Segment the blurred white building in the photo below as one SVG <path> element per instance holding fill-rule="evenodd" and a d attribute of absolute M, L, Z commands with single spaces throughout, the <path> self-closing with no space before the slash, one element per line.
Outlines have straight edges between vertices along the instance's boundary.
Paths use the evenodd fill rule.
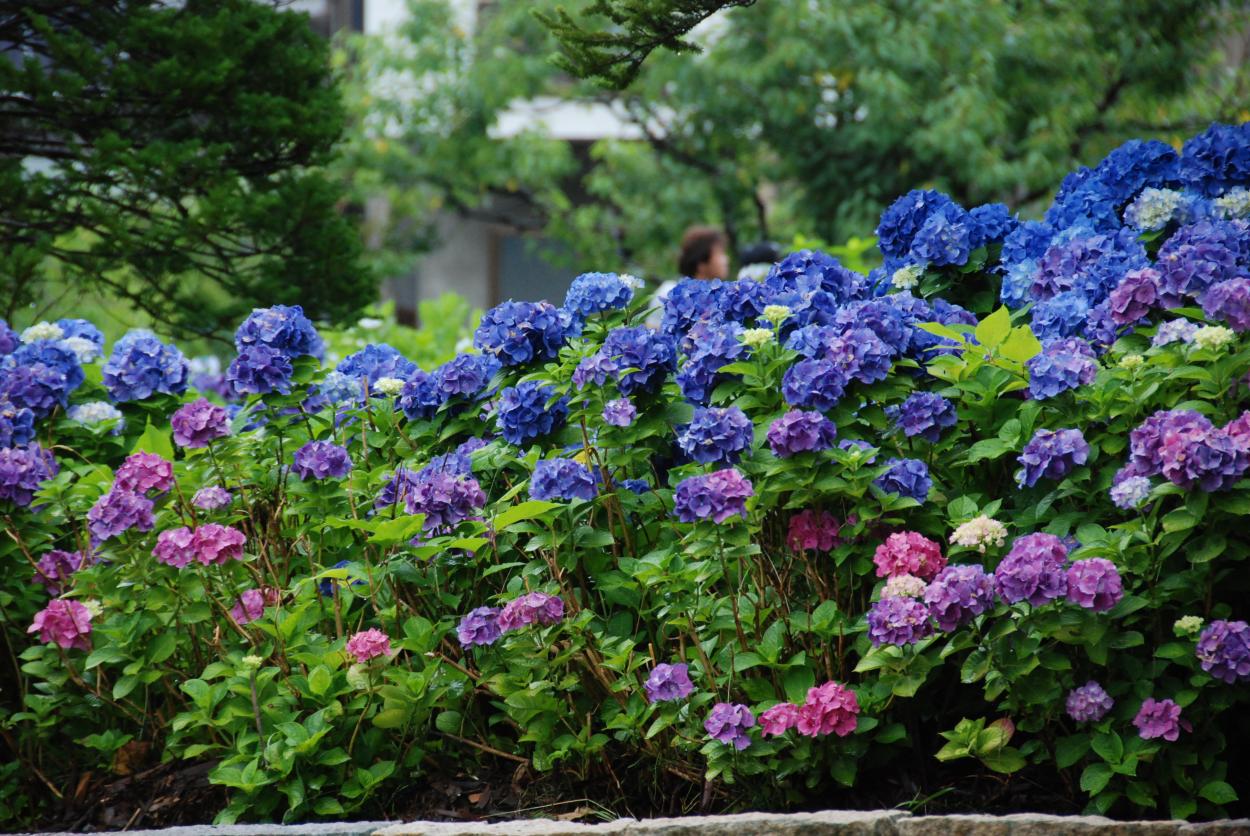
<path fill-rule="evenodd" d="M 437 221 L 438 246 L 420 259 L 412 274 L 387 281 L 382 294 L 394 302 L 401 321 L 415 322 L 417 303 L 449 292 L 459 293 L 475 306 L 488 307 L 506 299 L 549 299 L 559 304 L 573 276 L 568 269 L 555 266 L 549 261 L 556 245 L 524 231 L 539 225 L 524 204 L 500 199 L 475 218 L 448 211 Z M 575 153 L 587 151 L 592 143 L 603 138 L 641 139 L 641 132 L 606 103 L 571 102 L 549 97 L 515 102 L 491 129 L 490 136 L 502 138 L 535 129 L 573 145 Z M 309 13 L 316 28 L 327 35 L 344 29 L 381 35 L 400 27 L 407 18 L 407 0 L 296 0 L 291 7 Z M 488 0 L 448 0 L 457 12 L 460 26 L 469 32 L 493 3 Z M 370 216 L 384 215 L 387 209 L 384 199 L 365 207 Z"/>

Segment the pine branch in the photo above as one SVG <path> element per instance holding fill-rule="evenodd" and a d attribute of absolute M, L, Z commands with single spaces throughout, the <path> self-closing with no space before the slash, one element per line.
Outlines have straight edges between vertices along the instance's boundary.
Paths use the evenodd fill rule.
<path fill-rule="evenodd" d="M 560 44 L 560 53 L 553 59 L 561 69 L 579 78 L 594 78 L 615 89 L 623 89 L 637 77 L 646 59 L 659 47 L 678 53 L 700 51 L 699 47 L 684 38 L 694 27 L 721 9 L 754 5 L 755 0 L 594 0 L 583 17 L 602 16 L 609 22 L 603 27 L 580 22 L 561 7 L 551 15 L 536 12 L 536 16 L 555 36 Z"/>

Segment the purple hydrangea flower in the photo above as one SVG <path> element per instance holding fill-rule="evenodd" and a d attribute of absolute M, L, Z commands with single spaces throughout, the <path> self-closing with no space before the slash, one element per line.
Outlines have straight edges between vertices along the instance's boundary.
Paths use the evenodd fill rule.
<path fill-rule="evenodd" d="M 932 482 L 927 465 L 922 460 L 891 458 L 886 462 L 887 470 L 873 483 L 884 492 L 912 498 L 921 503 L 925 502 L 932 487 Z"/>
<path fill-rule="evenodd" d="M 755 719 L 749 708 L 745 705 L 719 702 L 714 705 L 704 722 L 704 728 L 711 737 L 727 745 L 732 745 L 739 751 L 743 750 L 751 744 L 748 729 L 755 725 Z"/>
<path fill-rule="evenodd" d="M 899 646 L 913 644 L 928 636 L 932 633 L 929 608 L 919 600 L 905 597 L 887 597 L 874 602 L 867 615 L 869 634 L 873 646 L 890 645 Z"/>
<path fill-rule="evenodd" d="M 629 399 L 623 398 L 607 402 L 604 407 L 603 416 L 604 422 L 612 426 L 623 427 L 630 426 L 637 416 L 637 409 Z"/>
<path fill-rule="evenodd" d="M 247 394 L 265 395 L 276 391 L 281 394 L 289 394 L 294 367 L 289 356 L 264 344 L 248 345 L 236 356 L 227 369 L 226 379 L 236 397 Z"/>
<path fill-rule="evenodd" d="M 1247 255 L 1245 251 L 1246 229 L 1243 223 L 1208 218 L 1182 227 L 1168 239 L 1159 250 L 1156 265 L 1161 275 L 1161 296 L 1164 307 L 1173 308 L 1183 304 L 1186 297 L 1201 297 L 1211 286 L 1245 273 Z"/>
<path fill-rule="evenodd" d="M 1066 709 L 1069 716 L 1077 723 L 1089 723 L 1099 721 L 1110 711 L 1114 704 L 1113 700 L 1101 685 L 1095 681 L 1091 680 L 1084 685 L 1074 689 L 1070 692 L 1066 700 Z"/>
<path fill-rule="evenodd" d="M 1217 283 L 1208 288 L 1202 299 L 1203 310 L 1208 318 L 1224 322 L 1236 332 L 1243 333 L 1250 330 L 1250 278 L 1239 277 Z"/>
<path fill-rule="evenodd" d="M 397 402 L 398 407 L 409 421 L 428 420 L 434 416 L 447 399 L 447 395 L 439 386 L 436 376 L 419 369 L 411 374 L 405 382 Z"/>
<path fill-rule="evenodd" d="M 903 311 L 888 297 L 881 298 L 855 302 L 839 310 L 835 317 L 835 325 L 842 326 L 844 334 L 853 330 L 868 330 L 896 356 L 905 352 L 911 339 L 911 328 Z"/>
<path fill-rule="evenodd" d="M 633 289 L 626 280 L 614 273 L 589 272 L 577 276 L 571 284 L 564 302 L 564 309 L 569 311 L 582 318 L 604 311 L 625 308 L 633 298 Z"/>
<path fill-rule="evenodd" d="M 174 484 L 172 463 L 155 453 L 138 452 L 128 456 L 116 471 L 114 487 L 121 490 L 145 495 L 152 491 L 162 494 L 171 490 Z"/>
<path fill-rule="evenodd" d="M 59 596 L 70 587 L 68 583 L 73 574 L 95 563 L 92 555 L 84 551 L 70 552 L 59 550 L 52 550 L 43 554 L 37 562 L 34 581 L 42 585 L 51 596 Z"/>
<path fill-rule="evenodd" d="M 133 528 L 142 532 L 151 531 L 154 525 L 153 502 L 144 496 L 128 491 L 115 488 L 98 500 L 88 512 L 88 526 L 94 542 L 100 543 L 117 536 Z"/>
<path fill-rule="evenodd" d="M 767 433 L 767 439 L 771 449 L 778 458 L 787 458 L 802 452 L 808 452 L 824 450 L 832 447 L 836 437 L 836 425 L 817 411 L 791 410 L 771 424 Z"/>
<path fill-rule="evenodd" d="M 826 358 L 840 374 L 845 387 L 854 379 L 867 385 L 884 380 L 889 374 L 895 354 L 895 350 L 869 329 L 861 327 L 851 327 L 831 339 L 828 344 Z"/>
<path fill-rule="evenodd" d="M 489 646 L 499 639 L 502 633 L 499 623 L 500 609 L 495 607 L 483 606 L 470 611 L 460 622 L 457 628 L 457 634 L 462 647 L 468 648 L 474 646 Z"/>
<path fill-rule="evenodd" d="M 1152 345 L 1156 347 L 1165 345 L 1175 342 L 1192 343 L 1195 332 L 1201 327 L 1197 323 L 1184 319 L 1176 319 L 1164 323 L 1159 326 L 1152 340 Z"/>
<path fill-rule="evenodd" d="M 1117 325 L 1129 325 L 1137 323 L 1146 318 L 1152 308 L 1160 303 L 1160 289 L 1161 275 L 1157 270 L 1148 267 L 1129 271 L 1111 293 L 1109 297 L 1109 309 L 1112 318 Z"/>
<path fill-rule="evenodd" d="M 1203 669 L 1217 679 L 1229 684 L 1242 680 L 1250 680 L 1250 626 L 1244 621 L 1215 620 L 1211 622 L 1200 634 L 1196 648 L 1196 655 Z"/>
<path fill-rule="evenodd" d="M 600 352 L 581 360 L 571 375 L 571 381 L 580 391 L 591 383 L 597 386 L 604 386 L 609 379 L 614 379 L 620 369 L 620 364 L 614 359 Z"/>
<path fill-rule="evenodd" d="M 218 486 L 208 486 L 197 491 L 192 498 L 192 504 L 196 507 L 207 511 L 216 510 L 228 506 L 232 501 L 232 496 L 228 490 Z"/>
<path fill-rule="evenodd" d="M 1127 475 L 1122 478 L 1118 478 L 1109 491 L 1112 502 L 1119 508 L 1126 510 L 1136 509 L 1145 501 L 1153 487 L 1148 477 L 1136 475 Z"/>
<path fill-rule="evenodd" d="M 4 319 L 0 319 L 0 357 L 11 353 L 17 348 L 20 343 L 20 337 L 9 325 Z"/>
<path fill-rule="evenodd" d="M 1162 738 L 1172 743 L 1177 740 L 1182 726 L 1180 706 L 1168 698 L 1160 701 L 1149 698 L 1144 701 L 1133 721 L 1134 725 L 1138 728 L 1140 737 L 1145 740 Z"/>
<path fill-rule="evenodd" d="M 1186 431 L 1164 433 L 1159 447 L 1160 471 L 1169 481 L 1187 489 L 1198 487 L 1207 493 L 1229 489 L 1246 471 L 1250 463 L 1250 455 L 1224 428 L 1209 428 L 1203 430 L 1193 429 Z"/>
<path fill-rule="evenodd" d="M 601 356 L 611 361 L 615 368 L 626 372 L 615 379 L 618 387 L 623 396 L 657 391 L 674 368 L 676 355 L 673 345 L 665 335 L 643 326 L 614 328 L 607 336 L 600 351 Z"/>
<path fill-rule="evenodd" d="M 119 402 L 142 401 L 157 393 L 180 395 L 187 389 L 189 365 L 183 355 L 175 346 L 162 343 L 150 331 L 133 329 L 114 344 L 110 357 L 103 367 L 103 384 L 114 400 Z"/>
<path fill-rule="evenodd" d="M 695 409 L 691 423 L 680 429 L 677 438 L 678 447 L 692 460 L 704 464 L 732 465 L 737 462 L 743 452 L 749 449 L 753 441 L 753 424 L 741 409 L 735 406 L 725 408 L 711 407 L 700 407 Z"/>
<path fill-rule="evenodd" d="M 888 408 L 887 415 L 895 421 L 896 427 L 909 437 L 919 436 L 932 443 L 939 441 L 942 430 L 954 426 L 957 422 L 957 414 L 953 403 L 942 396 L 929 392 L 914 392 L 900 406 Z"/>
<path fill-rule="evenodd" d="M 980 565 L 950 565 L 943 569 L 926 588 L 923 599 L 939 629 L 949 632 L 989 609 L 994 603 L 993 579 Z"/>
<path fill-rule="evenodd" d="M 1161 473 L 1163 469 L 1162 449 L 1165 439 L 1172 439 L 1171 443 L 1176 447 L 1182 439 L 1198 439 L 1214 428 L 1212 424 L 1205 416 L 1190 410 L 1157 411 L 1130 432 L 1130 464 L 1134 475 L 1152 475 Z"/>
<path fill-rule="evenodd" d="M 720 304 L 726 294 L 725 283 L 719 280 L 708 281 L 685 278 L 675 284 L 664 299 L 663 314 L 660 331 L 672 337 L 677 337 L 690 331 L 695 325 L 708 319 L 713 313 L 721 310 Z"/>
<path fill-rule="evenodd" d="M 676 664 L 658 663 L 651 672 L 643 685 L 649 703 L 682 700 L 693 692 L 693 685 L 689 677 L 687 664 L 681 663 Z"/>
<path fill-rule="evenodd" d="M 1123 598 L 1123 589 L 1121 577 L 1114 563 L 1104 558 L 1091 558 L 1072 562 L 1067 571 L 1067 594 L 1068 600 L 1082 607 L 1100 612 L 1112 609 Z"/>
<path fill-rule="evenodd" d="M 1091 311 L 1091 306 L 1087 297 L 1077 291 L 1066 291 L 1033 306 L 1031 317 L 1031 329 L 1040 340 L 1046 341 L 1079 335 L 1086 325 Z"/>
<path fill-rule="evenodd" d="M 492 356 L 484 354 L 467 354 L 461 353 L 435 370 L 438 388 L 446 398 L 456 397 L 475 398 L 484 394 L 491 380 L 501 370 L 501 364 Z"/>
<path fill-rule="evenodd" d="M 508 602 L 497 617 L 498 628 L 504 633 L 536 623 L 546 625 L 557 623 L 564 618 L 564 603 L 560 597 L 539 592 L 532 592 Z"/>
<path fill-rule="evenodd" d="M 15 355 L 9 354 L 0 365 L 0 397 L 15 408 L 29 410 L 35 420 L 49 415 L 56 407 L 65 405 L 68 395 L 67 380 L 64 374 L 53 367 L 42 363 L 31 365 L 18 365 L 10 359 Z"/>
<path fill-rule="evenodd" d="M 1087 462 L 1090 448 L 1079 429 L 1063 429 L 1055 431 L 1040 428 L 1025 446 L 1018 460 L 1023 467 L 1019 479 L 1021 486 L 1033 487 L 1043 477 L 1053 480 L 1061 479 L 1076 467 Z"/>
<path fill-rule="evenodd" d="M 565 343 L 581 331 L 578 323 L 569 311 L 555 307 L 548 302 L 517 302 L 509 300 L 494 307 L 483 316 L 474 336 L 474 345 L 482 352 L 493 356 L 504 366 L 509 367 L 531 362 L 539 362 L 554 359 Z"/>
<path fill-rule="evenodd" d="M 575 460 L 566 458 L 540 459 L 536 462 L 530 484 L 530 497 L 539 500 L 591 500 L 595 498 L 597 491 L 594 477 L 586 466 Z"/>
<path fill-rule="evenodd" d="M 31 343 L 21 345 L 13 352 L 0 360 L 0 375 L 6 375 L 16 368 L 24 368 L 35 372 L 35 377 L 45 387 L 46 397 L 52 397 L 63 409 L 67 404 L 69 395 L 83 383 L 85 376 L 76 353 L 60 341 L 48 340 L 38 340 Z M 35 411 L 44 414 L 49 411 L 36 409 L 35 404 L 25 404 Z"/>
<path fill-rule="evenodd" d="M 784 374 L 782 384 L 782 393 L 786 403 L 796 407 L 817 409 L 822 411 L 834 408 L 842 397 L 849 378 L 834 362 L 826 359 L 802 359 L 790 367 Z"/>
<path fill-rule="evenodd" d="M 202 448 L 208 446 L 210 441 L 229 435 L 230 429 L 230 422 L 228 414 L 224 408 L 201 398 L 191 403 L 183 405 L 171 417 L 171 424 L 174 442 L 183 448 Z"/>
<path fill-rule="evenodd" d="M 1027 361 L 1026 368 L 1030 376 L 1029 393 L 1034 400 L 1044 400 L 1080 386 L 1093 384 L 1097 373 L 1098 365 L 1095 353 L 1087 341 L 1074 337 L 1047 342 L 1042 352 Z"/>
<path fill-rule="evenodd" d="M 563 397 L 548 406 L 555 394 L 553 390 L 534 381 L 523 381 L 516 386 L 506 388 L 501 391 L 496 413 L 496 419 L 499 430 L 504 439 L 513 445 L 522 446 L 563 426 L 567 416 L 567 401 Z"/>
<path fill-rule="evenodd" d="M 304 314 L 301 306 L 274 305 L 270 307 L 254 309 L 235 332 L 235 349 L 241 354 L 249 346 L 262 345 L 292 359 L 307 355 L 320 356 L 323 351 L 323 344 L 312 323 Z"/>
<path fill-rule="evenodd" d="M 416 474 L 405 495 L 405 505 L 409 514 L 424 514 L 423 530 L 426 534 L 445 532 L 464 521 L 473 518 L 485 504 L 486 497 L 477 480 L 469 475 L 449 472 L 443 469 L 426 467 Z"/>
<path fill-rule="evenodd" d="M 309 441 L 294 453 L 294 471 L 304 481 L 312 480 L 337 479 L 345 477 L 352 470 L 352 462 L 347 449 L 328 441 Z"/>
<path fill-rule="evenodd" d="M 1067 575 L 1065 570 L 1068 548 L 1060 538 L 1047 533 L 1035 533 L 1016 538 L 1007 556 L 1000 563 L 993 574 L 996 593 L 1007 603 L 1027 601 L 1034 607 L 1062 597 L 1067 593 Z"/>
<path fill-rule="evenodd" d="M 752 484 L 734 468 L 727 468 L 708 474 L 688 477 L 679 483 L 674 494 L 676 515 L 683 522 L 689 523 L 704 519 L 710 519 L 720 523 L 735 515 L 746 516 L 746 500 L 754 494 Z"/>

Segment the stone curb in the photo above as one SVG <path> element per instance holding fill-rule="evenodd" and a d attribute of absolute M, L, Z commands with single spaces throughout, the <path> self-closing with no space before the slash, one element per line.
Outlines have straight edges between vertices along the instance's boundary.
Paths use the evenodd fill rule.
<path fill-rule="evenodd" d="M 600 824 L 583 824 L 545 819 L 519 820 L 493 823 L 375 822 L 290 825 L 183 826 L 157 830 L 130 831 L 128 836 L 617 836 L 847 836 L 1069 836 L 1250 836 L 1250 818 L 1191 824 L 1180 821 L 1143 821 L 1121 822 L 1098 816 L 1056 816 L 1043 814 L 915 816 L 903 811 L 824 811 L 811 813 L 781 814 L 758 813 L 637 820 L 626 818 Z"/>

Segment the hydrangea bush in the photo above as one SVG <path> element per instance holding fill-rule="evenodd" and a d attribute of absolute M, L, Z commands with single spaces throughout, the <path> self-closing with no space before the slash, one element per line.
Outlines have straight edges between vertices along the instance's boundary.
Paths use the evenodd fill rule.
<path fill-rule="evenodd" d="M 256 310 L 240 328 L 224 380 L 200 387 L 178 349 L 140 332 L 105 350 L 82 325 L 39 323 L 7 339 L 0 376 L 0 503 L 6 636 L 19 658 L 22 699 L 1 718 L 25 763 L 63 787 L 135 743 L 160 760 L 207 760 L 231 799 L 217 820 L 339 817 L 402 785 L 486 762 L 719 807 L 827 803 L 837 788 L 872 788 L 878 804 L 936 792 L 953 776 L 998 774 L 1001 786 L 1045 787 L 1059 806 L 1127 816 L 1207 818 L 1233 811 L 1247 793 L 1250 680 L 1249 478 L 1250 262 L 1250 126 L 1214 126 L 1182 147 L 1133 141 L 1065 180 L 1043 221 L 1021 221 L 997 204 L 966 210 L 936 191 L 913 191 L 887 208 L 878 231 L 884 266 L 864 276 L 813 250 L 790 254 L 761 281 L 680 282 L 665 302 L 659 330 L 645 328 L 650 305 L 629 277 L 595 272 L 576 278 L 563 305 L 509 301 L 488 312 L 463 354 L 423 370 L 390 345 L 370 344 L 333 364 L 298 306 Z"/>

